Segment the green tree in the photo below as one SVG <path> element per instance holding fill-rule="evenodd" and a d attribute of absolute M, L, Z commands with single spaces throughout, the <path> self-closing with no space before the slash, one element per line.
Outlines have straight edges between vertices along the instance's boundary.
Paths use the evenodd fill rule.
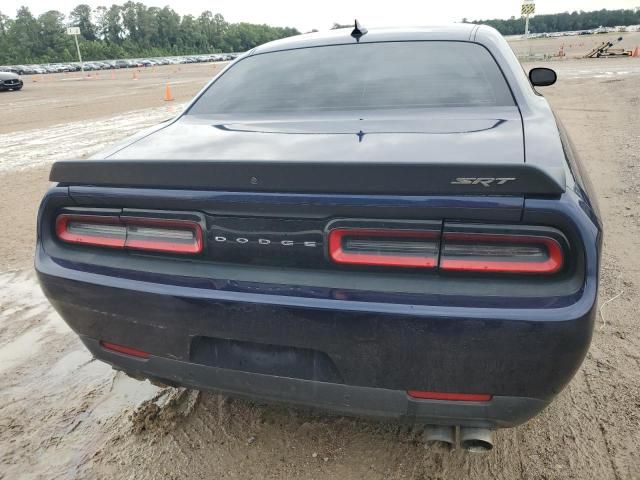
<path fill-rule="evenodd" d="M 17 12 L 15 20 L 11 25 L 11 29 L 8 31 L 7 38 L 9 45 L 9 51 L 7 56 L 15 61 L 19 61 L 27 63 L 31 61 L 38 55 L 40 27 L 37 21 L 30 11 L 27 7 L 20 7 Z"/>
<path fill-rule="evenodd" d="M 174 48 L 177 43 L 180 27 L 180 16 L 169 7 L 165 7 L 157 12 L 157 24 L 158 38 L 157 45 L 167 49 Z"/>
<path fill-rule="evenodd" d="M 582 11 L 566 12 L 556 14 L 536 15 L 530 18 L 530 30 L 536 33 L 594 29 L 600 26 L 611 27 L 623 25 L 631 25 L 640 23 L 640 10 L 602 10 L 587 12 Z M 486 24 L 495 28 L 504 35 L 524 34 L 524 18 L 512 18 L 508 20 L 496 19 L 473 21 L 472 23 Z"/>
<path fill-rule="evenodd" d="M 119 44 L 122 42 L 124 34 L 124 28 L 122 22 L 122 8 L 118 5 L 113 4 L 105 13 L 102 29 L 103 36 L 107 43 Z"/>
<path fill-rule="evenodd" d="M 72 37 L 65 34 L 66 24 L 78 26 L 82 32 L 80 40 L 84 60 L 95 60 L 134 57 L 218 52 L 244 51 L 264 42 L 300 33 L 295 29 L 274 27 L 246 23 L 230 24 L 220 14 L 207 11 L 196 17 L 189 15 L 182 17 L 169 7 L 148 7 L 142 3 L 129 0 L 122 5 L 100 6 L 93 11 L 87 4 L 79 4 L 71 11 L 67 23 L 62 12 L 51 10 L 35 18 L 26 6 L 19 9 L 14 20 L 0 13 L 0 64 L 14 64 L 45 63 L 75 60 L 75 45 Z"/>
<path fill-rule="evenodd" d="M 40 26 L 39 47 L 38 46 L 37 56 L 47 56 L 55 55 L 56 52 L 62 52 L 66 48 L 71 47 L 72 40 L 66 35 L 64 22 L 65 16 L 59 11 L 52 10 L 43 14 L 38 17 L 38 22 Z"/>
<path fill-rule="evenodd" d="M 69 18 L 71 24 L 80 28 L 80 31 L 83 38 L 90 41 L 96 40 L 96 27 L 92 21 L 92 11 L 90 6 L 86 4 L 80 4 L 71 11 Z"/>

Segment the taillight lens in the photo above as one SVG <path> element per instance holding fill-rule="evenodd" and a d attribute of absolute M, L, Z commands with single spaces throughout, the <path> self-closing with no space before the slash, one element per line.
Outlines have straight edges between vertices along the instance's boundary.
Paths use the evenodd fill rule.
<path fill-rule="evenodd" d="M 59 239 L 69 243 L 89 245 L 98 245 L 106 247 L 120 248 L 124 248 L 126 237 L 126 227 L 120 223 L 119 217 L 115 216 L 63 215 L 58 216 L 56 222 L 56 233 Z"/>
<path fill-rule="evenodd" d="M 56 232 L 59 239 L 68 243 L 125 249 L 143 250 L 181 254 L 197 254 L 203 250 L 203 236 L 201 226 L 196 222 L 185 220 L 145 218 L 87 215 L 63 214 L 56 218 Z"/>
<path fill-rule="evenodd" d="M 329 257 L 335 262 L 341 264 L 376 266 L 386 266 L 424 268 L 435 268 L 437 264 L 439 245 L 439 232 L 353 228 L 337 228 L 329 231 Z"/>
<path fill-rule="evenodd" d="M 563 267 L 564 261 L 563 250 L 558 240 L 552 237 L 531 235 L 496 234 L 461 232 L 444 232 L 443 237 L 439 269 L 447 271 L 486 272 L 524 274 L 552 274 L 557 272 Z"/>
<path fill-rule="evenodd" d="M 125 248 L 175 253 L 192 254 L 201 253 L 203 246 L 202 237 L 202 233 L 200 225 L 194 222 L 171 220 L 151 220 L 147 219 L 142 222 L 134 220 L 126 220 L 133 223 L 127 223 L 127 238 L 125 244 Z"/>
<path fill-rule="evenodd" d="M 525 274 L 552 275 L 567 267 L 566 255 L 569 250 L 567 238 L 558 229 L 543 226 L 476 224 L 448 221 L 443 223 L 421 222 L 418 228 L 407 223 L 377 220 L 337 220 L 338 225 L 328 231 L 328 256 L 334 263 L 353 265 L 437 269 L 447 272 L 470 272 L 504 274 Z"/>

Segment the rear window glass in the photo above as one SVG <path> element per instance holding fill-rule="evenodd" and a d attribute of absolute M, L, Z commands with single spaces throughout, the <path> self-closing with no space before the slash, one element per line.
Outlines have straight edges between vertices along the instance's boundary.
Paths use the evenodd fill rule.
<path fill-rule="evenodd" d="M 460 42 L 424 41 L 411 42 L 366 43 L 317 47 L 260 54 L 242 59 L 211 85 L 192 107 L 189 113 L 198 114 L 259 113 L 305 111 L 484 106 L 500 106 L 515 105 L 505 80 L 495 61 L 485 48 L 477 44 Z"/>

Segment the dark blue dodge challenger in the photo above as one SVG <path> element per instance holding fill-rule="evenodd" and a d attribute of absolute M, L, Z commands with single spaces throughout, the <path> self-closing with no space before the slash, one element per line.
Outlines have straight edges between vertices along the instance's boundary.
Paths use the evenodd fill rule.
<path fill-rule="evenodd" d="M 444 28 L 345 30 L 299 36 L 263 45 L 245 54 L 210 82 L 181 115 L 88 160 L 55 162 L 50 177 L 55 184 L 46 195 L 39 210 L 36 267 L 45 295 L 95 357 L 137 378 L 319 408 L 341 413 L 425 423 L 427 440 L 489 450 L 494 429 L 521 424 L 543 410 L 573 377 L 589 347 L 595 314 L 602 229 L 594 197 L 572 144 L 544 98 L 533 87 L 553 84 L 554 71 L 534 68 L 527 77 L 505 40 L 492 28 L 463 24 Z"/>

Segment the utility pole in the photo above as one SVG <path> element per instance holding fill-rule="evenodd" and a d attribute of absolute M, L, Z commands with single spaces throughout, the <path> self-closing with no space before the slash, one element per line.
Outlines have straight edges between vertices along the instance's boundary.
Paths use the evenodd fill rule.
<path fill-rule="evenodd" d="M 525 39 L 529 37 L 529 19 L 531 14 L 535 13 L 535 0 L 522 0 L 521 11 L 521 15 L 525 17 L 525 28 L 524 37 Z"/>
<path fill-rule="evenodd" d="M 67 29 L 67 34 L 72 35 L 74 36 L 78 57 L 81 67 L 81 71 L 84 71 L 84 68 L 80 50 L 78 40 L 78 36 L 81 32 L 79 27 L 70 27 L 68 28 Z"/>

